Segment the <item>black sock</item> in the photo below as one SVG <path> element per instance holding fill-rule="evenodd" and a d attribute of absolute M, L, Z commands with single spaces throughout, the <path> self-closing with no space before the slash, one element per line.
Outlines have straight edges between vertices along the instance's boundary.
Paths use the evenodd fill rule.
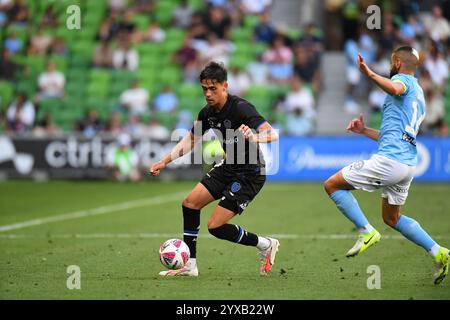
<path fill-rule="evenodd" d="M 240 226 L 231 224 L 225 224 L 217 228 L 209 229 L 209 232 L 217 238 L 226 240 L 244 245 L 251 246 L 256 246 L 258 243 L 258 235 L 248 232 Z"/>
<path fill-rule="evenodd" d="M 200 210 L 192 209 L 182 206 L 183 212 L 183 228 L 184 226 L 183 239 L 188 246 L 190 250 L 190 258 L 196 258 L 196 250 L 197 238 L 200 227 Z"/>

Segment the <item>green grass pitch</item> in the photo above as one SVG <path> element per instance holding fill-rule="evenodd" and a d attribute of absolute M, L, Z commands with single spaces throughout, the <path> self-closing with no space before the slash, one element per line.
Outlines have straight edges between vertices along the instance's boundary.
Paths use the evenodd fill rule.
<path fill-rule="evenodd" d="M 333 205 L 320 184 L 268 183 L 243 214 L 232 221 L 255 233 L 263 235 L 278 235 L 281 245 L 273 271 L 268 277 L 258 275 L 259 261 L 256 249 L 218 240 L 208 236 L 206 223 L 215 205 L 211 204 L 202 213 L 200 236 L 198 240 L 198 261 L 200 274 L 199 278 L 163 278 L 157 275 L 162 268 L 158 258 L 158 249 L 162 242 L 172 236 L 182 237 L 181 201 L 196 182 L 147 182 L 139 184 L 117 184 L 109 182 L 72 182 L 56 181 L 45 183 L 36 183 L 25 181 L 0 182 L 0 299 L 149 299 L 153 300 L 174 299 L 367 299 L 450 299 L 450 278 L 438 286 L 432 284 L 433 262 L 424 250 L 401 238 L 398 233 L 383 224 L 380 212 L 380 193 L 354 192 L 371 223 L 382 233 L 382 241 L 359 257 L 347 259 L 344 254 L 354 244 L 356 233 L 352 226 Z M 423 227 L 443 245 L 450 246 L 450 184 L 421 184 L 415 183 L 412 187 L 403 212 L 419 221 Z M 67 267 L 71 265 L 78 265 L 81 271 L 81 289 L 68 290 L 67 285 Z M 374 265 L 380 268 L 380 289 L 368 289 L 369 269 Z"/>

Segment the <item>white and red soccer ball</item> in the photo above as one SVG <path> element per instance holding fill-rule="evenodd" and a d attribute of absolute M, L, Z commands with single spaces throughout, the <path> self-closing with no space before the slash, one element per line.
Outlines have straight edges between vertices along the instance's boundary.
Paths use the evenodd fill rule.
<path fill-rule="evenodd" d="M 179 239 L 169 239 L 162 244 L 159 250 L 159 255 L 161 263 L 168 269 L 179 269 L 185 266 L 190 256 L 190 252 L 189 248 L 185 242 Z"/>

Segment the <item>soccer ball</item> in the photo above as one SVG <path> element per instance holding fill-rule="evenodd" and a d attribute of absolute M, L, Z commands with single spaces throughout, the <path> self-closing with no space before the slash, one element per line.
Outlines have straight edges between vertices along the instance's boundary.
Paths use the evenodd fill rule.
<path fill-rule="evenodd" d="M 177 239 L 169 239 L 162 244 L 159 250 L 159 255 L 161 263 L 168 269 L 179 269 L 185 266 L 190 256 L 190 252 L 189 248 L 185 242 L 181 240 Z"/>

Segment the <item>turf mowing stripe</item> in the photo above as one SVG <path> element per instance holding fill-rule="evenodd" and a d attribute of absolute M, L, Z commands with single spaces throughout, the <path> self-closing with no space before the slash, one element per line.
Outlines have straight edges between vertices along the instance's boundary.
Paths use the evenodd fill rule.
<path fill-rule="evenodd" d="M 105 214 L 140 207 L 158 205 L 178 200 L 182 197 L 186 195 L 188 191 L 184 191 L 175 193 L 153 197 L 151 198 L 141 199 L 125 202 L 104 206 L 91 209 L 83 210 L 37 219 L 30 220 L 8 225 L 0 226 L 0 232 L 2 232 L 19 229 L 27 227 L 62 221 L 92 216 Z"/>
<path fill-rule="evenodd" d="M 50 238 L 71 239 L 75 238 L 82 239 L 98 239 L 103 238 L 107 239 L 114 238 L 179 238 L 181 234 L 161 233 L 96 233 L 92 234 L 19 234 L 0 234 L 0 239 L 43 239 Z M 273 234 L 268 236 L 280 239 L 306 239 L 310 240 L 314 239 L 323 240 L 355 239 L 356 235 L 354 234 L 322 234 L 318 235 L 284 234 Z M 381 237 L 383 239 L 398 240 L 405 240 L 407 239 L 400 235 L 386 235 Z M 203 238 L 214 238 L 211 234 L 199 234 L 198 237 Z M 433 239 L 448 239 L 448 236 L 434 236 Z"/>

